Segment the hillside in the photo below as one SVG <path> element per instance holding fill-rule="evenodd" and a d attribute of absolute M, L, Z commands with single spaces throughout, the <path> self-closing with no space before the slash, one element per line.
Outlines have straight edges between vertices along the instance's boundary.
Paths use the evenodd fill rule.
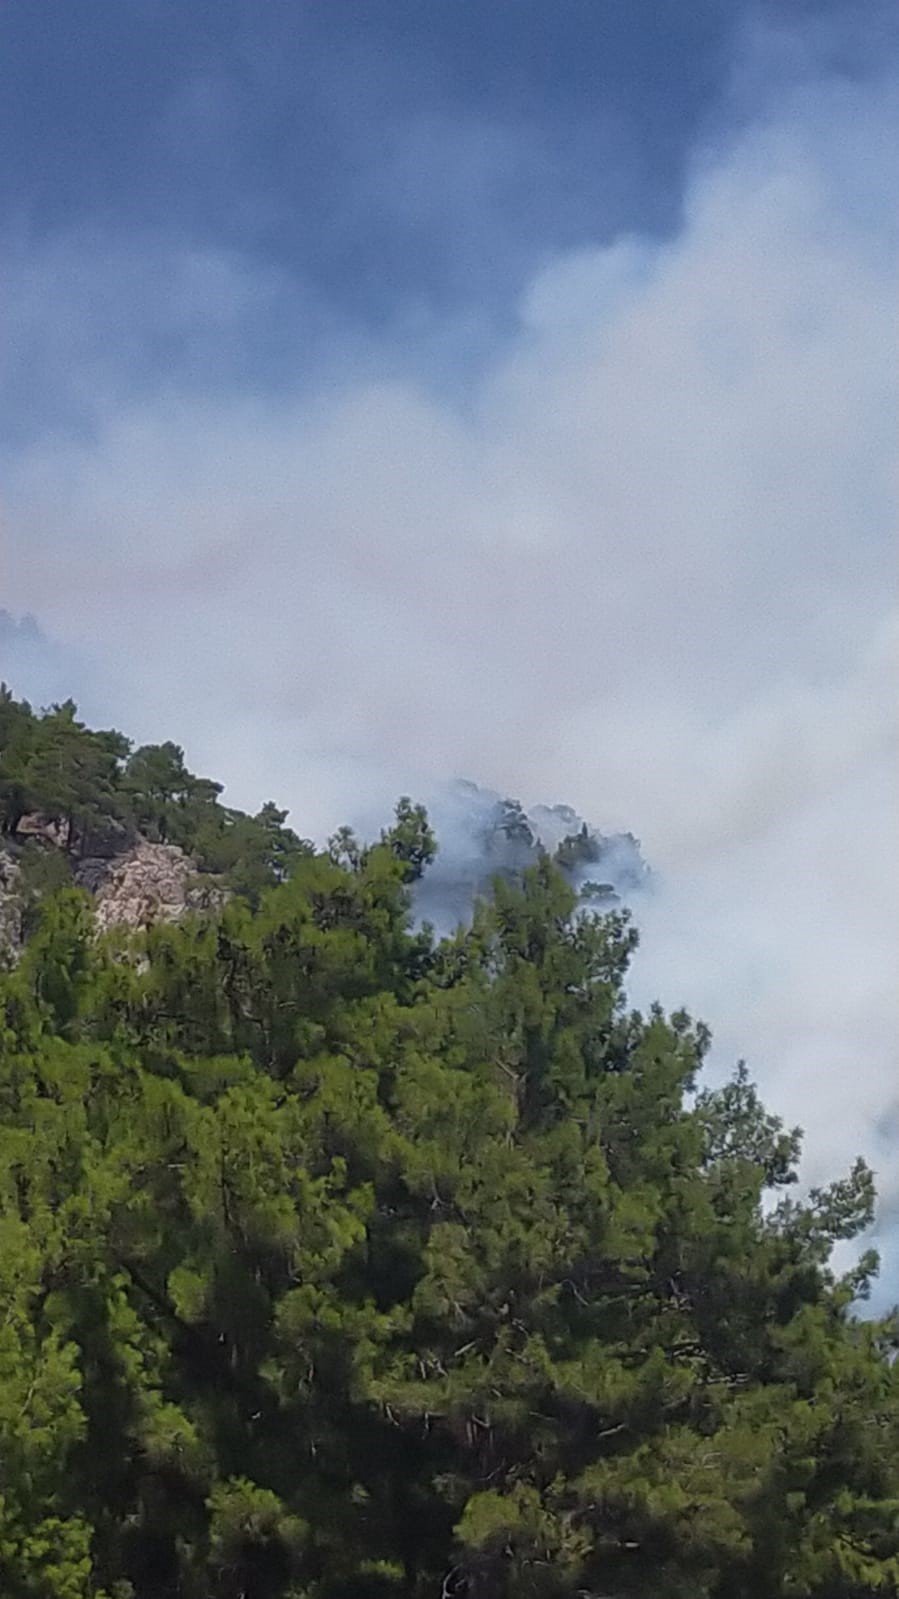
<path fill-rule="evenodd" d="M 79 718 L 71 700 L 39 714 L 0 685 L 0 944 L 13 953 L 27 934 L 36 904 L 46 891 L 69 885 L 85 888 L 96 897 L 100 926 L 137 926 L 212 905 L 231 892 L 255 904 L 264 890 L 283 880 L 293 863 L 313 848 L 285 825 L 287 813 L 268 802 L 254 817 L 221 803 L 222 784 L 189 772 L 181 748 L 172 742 L 136 747 L 119 732 L 90 730 Z"/>
<path fill-rule="evenodd" d="M 136 928 L 214 906 L 233 893 L 255 906 L 264 891 L 283 881 L 314 848 L 286 825 L 287 812 L 268 801 L 254 817 L 221 803 L 222 784 L 189 772 L 182 749 L 173 742 L 135 747 L 121 732 L 89 730 L 71 701 L 38 713 L 0 684 L 0 954 L 14 955 L 23 942 L 42 893 L 68 885 L 84 888 L 94 896 L 99 926 Z M 608 908 L 646 887 L 650 877 L 632 835 L 602 836 L 567 806 L 539 806 L 526 813 L 520 803 L 461 780 L 445 789 L 439 811 L 440 849 L 432 837 L 412 893 L 415 916 L 445 934 L 470 919 L 476 899 L 488 892 L 495 876 L 513 879 L 548 853 L 586 902 Z M 362 848 L 345 828 L 330 842 L 332 855 Z M 418 808 L 403 800 L 404 814 L 414 822 Z"/>
<path fill-rule="evenodd" d="M 801 1141 L 764 1108 L 744 1071 L 716 1092 L 699 1089 L 708 1032 L 688 1015 L 629 1011 L 625 985 L 636 936 L 627 911 L 580 879 L 622 852 L 558 811 L 558 862 L 519 809 L 488 796 L 487 854 L 502 867 L 456 931 L 440 939 L 415 910 L 437 844 L 426 813 L 406 799 L 374 845 L 344 830 L 319 852 L 292 833 L 274 805 L 249 818 L 220 804 L 218 785 L 190 775 L 175 745 L 133 751 L 118 733 L 88 731 L 69 705 L 39 717 L 7 695 L 0 702 L 1 881 L 23 910 L 27 935 L 0 984 L 0 1591 L 12 1599 L 717 1599 L 876 1599 L 899 1590 L 899 1409 L 896 1323 L 860 1321 L 852 1308 L 877 1266 L 869 1254 L 842 1280 L 829 1266 L 833 1243 L 858 1236 L 872 1216 L 873 1180 L 863 1165 L 800 1202 L 790 1198 Z M 203 889 L 204 902 L 126 922 L 98 915 L 111 878 L 157 850 L 183 865 L 180 894 Z M 87 862 L 103 863 L 91 897 L 75 885 Z"/>

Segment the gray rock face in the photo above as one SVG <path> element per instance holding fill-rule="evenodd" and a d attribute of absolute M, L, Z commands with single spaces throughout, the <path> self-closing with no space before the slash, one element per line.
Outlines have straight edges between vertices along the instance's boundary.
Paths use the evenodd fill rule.
<path fill-rule="evenodd" d="M 18 843 L 34 841 L 63 848 L 66 842 L 66 831 L 63 824 L 48 818 L 38 813 L 29 813 L 20 818 L 15 836 Z"/>
<path fill-rule="evenodd" d="M 115 857 L 88 857 L 79 863 L 75 872 L 76 882 L 94 895 L 98 930 L 104 932 L 115 927 L 138 929 L 159 921 L 176 921 L 189 912 L 213 908 L 223 902 L 224 893 L 217 885 L 197 883 L 195 863 L 177 846 L 140 840 L 125 853 Z"/>
<path fill-rule="evenodd" d="M 22 942 L 22 902 L 18 889 L 19 867 L 6 851 L 0 850 L 0 967 L 10 964 L 16 957 Z"/>
<path fill-rule="evenodd" d="M 140 842 L 140 835 L 132 828 L 112 818 L 106 818 L 91 825 L 80 841 L 81 853 L 85 858 L 111 860 L 123 854 Z M 37 813 L 28 813 L 20 819 L 16 832 L 17 841 L 21 843 L 33 841 L 65 848 L 68 842 L 66 825 Z"/>
<path fill-rule="evenodd" d="M 216 879 L 199 877 L 194 861 L 176 845 L 152 843 L 134 836 L 119 854 L 107 853 L 110 840 L 103 838 L 100 851 L 74 863 L 73 882 L 94 896 L 97 930 L 103 933 L 113 928 L 138 929 L 159 921 L 176 921 L 190 912 L 217 909 L 228 896 Z M 0 969 L 15 964 L 24 942 L 23 921 L 24 900 L 22 872 L 16 858 L 16 849 L 0 847 Z M 36 819 L 31 817 L 23 835 L 46 846 L 60 847 L 59 840 Z"/>

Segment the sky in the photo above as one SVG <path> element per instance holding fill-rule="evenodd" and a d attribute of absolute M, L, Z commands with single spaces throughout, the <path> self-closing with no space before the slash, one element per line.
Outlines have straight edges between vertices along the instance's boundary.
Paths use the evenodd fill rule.
<path fill-rule="evenodd" d="M 899 12 L 878 0 L 560 0 L 264 0 L 2 1 L 0 21 L 0 608 L 38 623 L 0 632 L 0 675 L 40 704 L 73 693 L 87 718 L 142 740 L 172 738 L 242 806 L 277 798 L 300 832 L 319 837 L 344 820 L 376 827 L 400 791 L 426 798 L 459 774 L 532 803 L 567 801 L 602 829 L 635 831 L 661 887 L 643 909 L 632 996 L 686 1005 L 712 1025 L 718 1075 L 744 1056 L 772 1108 L 807 1129 L 805 1179 L 827 1181 L 863 1151 L 878 1172 L 886 1283 L 899 1298 L 895 690 Z"/>

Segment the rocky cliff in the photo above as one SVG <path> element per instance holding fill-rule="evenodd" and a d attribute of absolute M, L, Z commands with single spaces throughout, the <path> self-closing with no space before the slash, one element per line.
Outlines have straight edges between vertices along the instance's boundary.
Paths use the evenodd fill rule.
<path fill-rule="evenodd" d="M 190 912 L 216 908 L 226 895 L 218 880 L 209 874 L 199 874 L 192 858 L 176 845 L 152 843 L 138 836 L 131 838 L 120 852 L 91 855 L 73 863 L 72 882 L 88 891 L 94 899 L 98 931 L 105 932 L 117 927 L 137 929 L 159 921 L 175 921 Z M 14 961 L 23 942 L 24 876 L 21 848 L 0 848 L 0 962 Z M 23 827 L 23 835 L 46 850 L 54 851 L 58 844 L 36 823 Z"/>
<path fill-rule="evenodd" d="M 0 966 L 13 957 L 22 943 L 22 900 L 20 882 L 20 869 L 10 854 L 0 850 Z"/>
<path fill-rule="evenodd" d="M 213 908 L 222 902 L 223 892 L 214 880 L 199 878 L 194 862 L 178 846 L 139 839 L 126 853 L 112 858 L 87 858 L 76 866 L 75 881 L 94 895 L 98 929 L 105 932 L 114 927 L 141 928 L 158 921 L 175 921 L 189 912 Z"/>

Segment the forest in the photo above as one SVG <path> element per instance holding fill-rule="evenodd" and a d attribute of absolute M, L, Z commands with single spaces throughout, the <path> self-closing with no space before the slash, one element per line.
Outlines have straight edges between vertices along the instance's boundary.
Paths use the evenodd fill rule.
<path fill-rule="evenodd" d="M 843 1276 L 830 1263 L 835 1243 L 862 1235 L 874 1215 L 873 1177 L 862 1162 L 821 1189 L 797 1189 L 801 1136 L 765 1107 L 742 1065 L 722 1087 L 702 1086 L 709 1031 L 685 1011 L 636 1013 L 627 1002 L 627 972 L 639 935 L 626 909 L 585 902 L 551 853 L 497 875 L 465 926 L 442 938 L 412 914 L 413 891 L 440 847 L 423 808 L 406 799 L 373 844 L 343 829 L 322 849 L 296 835 L 273 803 L 251 818 L 220 803 L 221 786 L 190 774 L 177 744 L 133 748 L 120 733 L 89 731 L 70 702 L 40 714 L 5 690 L 0 697 L 0 845 L 42 883 L 26 944 L 0 976 L 0 1590 L 5 1599 L 857 1599 L 899 1593 L 899 1324 L 861 1313 L 878 1261 L 870 1250 Z M 168 923 L 98 935 L 88 893 L 72 885 L 67 864 L 111 832 L 177 843 L 230 890 L 217 908 Z M 37 813 L 54 833 L 23 843 L 23 819 Z"/>

